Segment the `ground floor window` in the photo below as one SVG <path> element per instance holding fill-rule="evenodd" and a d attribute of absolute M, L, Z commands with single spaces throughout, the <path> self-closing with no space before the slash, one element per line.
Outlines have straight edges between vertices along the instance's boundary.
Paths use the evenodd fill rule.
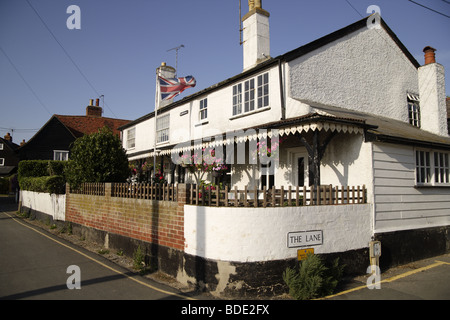
<path fill-rule="evenodd" d="M 429 184 L 433 185 L 448 184 L 450 183 L 450 172 L 449 153 L 445 152 L 434 151 L 424 150 L 415 150 L 416 176 L 416 183 L 419 185 Z"/>

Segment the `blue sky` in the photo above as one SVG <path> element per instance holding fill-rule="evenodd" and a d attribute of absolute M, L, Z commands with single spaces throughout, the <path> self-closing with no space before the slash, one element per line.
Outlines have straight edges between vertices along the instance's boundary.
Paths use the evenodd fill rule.
<path fill-rule="evenodd" d="M 240 73 L 242 69 L 242 48 L 239 44 L 239 0 L 175 0 L 169 1 L 135 0 L 0 0 L 0 136 L 13 131 L 14 143 L 27 140 L 55 114 L 72 115 L 84 115 L 89 100 L 105 95 L 104 116 L 133 120 L 153 111 L 155 90 L 155 70 L 163 61 L 175 67 L 175 50 L 167 51 L 183 44 L 178 57 L 178 76 L 193 75 L 197 81 L 197 87 L 185 90 L 176 100 Z M 379 6 L 382 17 L 419 63 L 423 64 L 423 48 L 428 45 L 437 49 L 436 58 L 446 69 L 447 76 L 446 87 L 450 96 L 450 19 L 442 14 L 450 16 L 450 0 L 415 0 L 437 12 L 432 11 L 406 0 L 319 0 L 313 1 L 291 0 L 263 0 L 263 8 L 270 12 L 271 56 L 275 57 L 350 24 L 368 15 L 366 11 L 371 4 Z M 71 14 L 65 12 L 70 5 L 77 5 L 81 10 L 81 30 L 69 30 L 65 24 Z M 247 0 L 242 0 L 243 15 L 248 11 Z"/>

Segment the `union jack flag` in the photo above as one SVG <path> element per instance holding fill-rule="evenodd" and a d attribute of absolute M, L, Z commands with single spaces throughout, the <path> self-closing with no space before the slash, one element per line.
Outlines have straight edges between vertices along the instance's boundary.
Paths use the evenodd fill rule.
<path fill-rule="evenodd" d="M 161 95 L 161 100 L 169 100 L 182 93 L 186 89 L 191 87 L 195 87 L 196 81 L 194 77 L 190 76 L 179 78 L 164 78 L 159 76 L 160 89 Z"/>

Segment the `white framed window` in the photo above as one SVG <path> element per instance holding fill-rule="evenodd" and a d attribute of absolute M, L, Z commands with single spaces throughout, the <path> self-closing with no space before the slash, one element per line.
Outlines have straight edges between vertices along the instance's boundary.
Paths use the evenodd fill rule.
<path fill-rule="evenodd" d="M 418 97 L 411 94 L 408 94 L 407 105 L 408 103 L 408 115 L 409 123 L 412 125 L 420 128 L 421 126 L 421 119 L 420 108 L 419 99 Z"/>
<path fill-rule="evenodd" d="M 5 160 L 4 158 L 0 158 L 0 166 L 4 166 Z"/>
<path fill-rule="evenodd" d="M 246 112 L 253 111 L 255 106 L 255 79 L 251 79 L 244 82 L 244 111 Z"/>
<path fill-rule="evenodd" d="M 207 119 L 207 98 L 200 100 L 199 115 L 199 120 L 203 120 Z"/>
<path fill-rule="evenodd" d="M 250 113 L 258 109 L 264 108 L 269 106 L 269 73 L 267 72 L 247 80 L 242 83 L 237 84 L 233 86 L 232 97 L 233 104 L 232 107 L 232 115 L 234 116 L 239 115 L 243 113 Z"/>
<path fill-rule="evenodd" d="M 157 118 L 156 125 L 157 143 L 160 143 L 169 141 L 169 134 L 170 118 L 170 114 L 166 114 Z"/>
<path fill-rule="evenodd" d="M 434 152 L 434 182 L 437 183 L 449 183 L 449 155 L 448 153 L 440 152 Z"/>
<path fill-rule="evenodd" d="M 65 161 L 69 160 L 69 151 L 61 150 L 54 150 L 54 155 L 53 160 Z"/>
<path fill-rule="evenodd" d="M 242 112 L 242 85 L 241 83 L 234 86 L 233 87 L 233 116 L 236 115 L 243 113 Z"/>
<path fill-rule="evenodd" d="M 127 149 L 130 149 L 135 148 L 135 126 L 134 128 L 128 129 L 127 132 Z"/>
<path fill-rule="evenodd" d="M 429 150 L 416 150 L 416 184 L 420 186 L 421 185 L 450 185 L 450 164 L 449 160 L 450 156 L 450 153 L 446 152 L 433 151 Z"/>
<path fill-rule="evenodd" d="M 0 150 L 3 150 L 4 148 L 3 143 L 0 143 Z"/>
<path fill-rule="evenodd" d="M 258 84 L 257 90 L 258 104 L 258 108 L 267 107 L 269 104 L 269 84 L 268 77 L 269 79 L 268 73 L 264 73 L 266 74 L 260 75 L 257 78 L 257 86 Z"/>

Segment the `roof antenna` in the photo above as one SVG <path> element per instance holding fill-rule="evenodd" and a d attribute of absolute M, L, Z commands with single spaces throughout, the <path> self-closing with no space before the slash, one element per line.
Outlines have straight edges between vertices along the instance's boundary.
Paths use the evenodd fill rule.
<path fill-rule="evenodd" d="M 181 45 L 171 49 L 167 50 L 167 52 L 174 50 L 176 51 L 176 61 L 175 72 L 175 76 L 177 75 L 178 69 L 178 51 L 185 46 L 183 44 Z"/>
<path fill-rule="evenodd" d="M 241 4 L 241 0 L 239 0 L 239 27 L 240 41 L 240 45 L 244 44 L 243 43 L 242 38 L 242 32 L 243 30 L 242 25 L 242 21 Z"/>

